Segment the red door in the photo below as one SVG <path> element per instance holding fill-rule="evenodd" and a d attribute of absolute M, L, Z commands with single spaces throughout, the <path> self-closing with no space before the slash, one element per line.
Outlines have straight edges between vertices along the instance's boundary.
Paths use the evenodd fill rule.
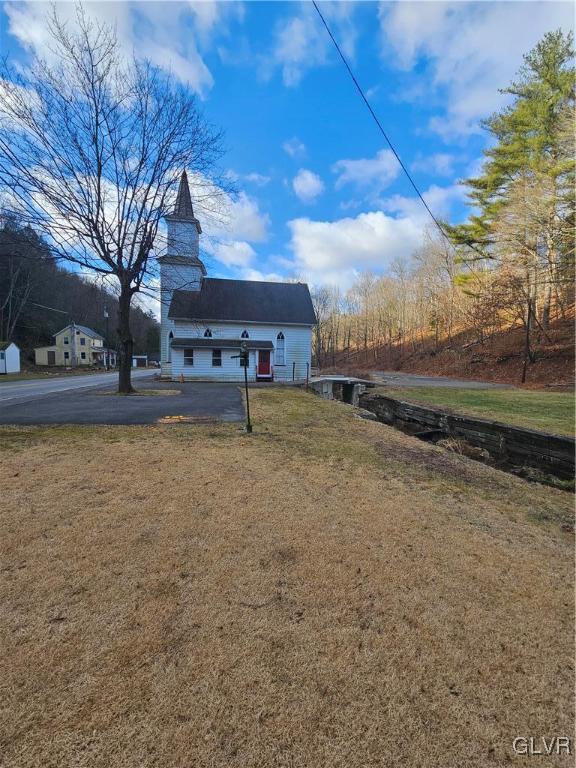
<path fill-rule="evenodd" d="M 258 376 L 270 376 L 270 350 L 259 350 L 258 369 Z"/>

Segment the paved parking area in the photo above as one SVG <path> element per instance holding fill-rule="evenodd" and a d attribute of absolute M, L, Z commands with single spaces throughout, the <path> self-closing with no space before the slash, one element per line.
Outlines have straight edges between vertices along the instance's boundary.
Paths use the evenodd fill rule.
<path fill-rule="evenodd" d="M 47 424 L 85 424 L 126 425 L 149 424 L 161 421 L 216 420 L 228 422 L 242 421 L 245 416 L 241 389 L 236 384 L 159 382 L 155 381 L 140 381 L 135 384 L 139 392 L 147 389 L 160 390 L 178 390 L 180 394 L 125 396 L 114 394 L 115 383 L 78 390 L 71 390 L 45 395 L 36 399 L 0 401 L 0 424 L 36 425 Z"/>

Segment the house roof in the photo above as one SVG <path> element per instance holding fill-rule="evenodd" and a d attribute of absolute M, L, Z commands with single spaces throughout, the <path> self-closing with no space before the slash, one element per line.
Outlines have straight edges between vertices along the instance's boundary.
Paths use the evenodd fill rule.
<path fill-rule="evenodd" d="M 273 345 L 271 341 L 266 340 L 232 339 L 208 338 L 173 338 L 171 341 L 171 348 L 181 348 L 198 349 L 202 348 L 219 349 L 240 349 L 240 345 L 243 341 L 249 349 L 273 349 Z"/>
<path fill-rule="evenodd" d="M 315 325 L 316 319 L 308 286 L 302 283 L 289 283 L 231 280 L 211 278 L 204 278 L 201 291 L 174 291 L 169 310 L 169 318 L 190 320 L 254 322 L 284 324 Z"/>
<path fill-rule="evenodd" d="M 103 341 L 103 336 L 98 333 L 92 329 L 82 325 L 74 324 L 74 328 L 81 331 L 84 334 L 93 338 L 102 339 Z M 72 324 L 70 324 L 65 327 L 55 334 L 56 336 L 72 327 Z"/>

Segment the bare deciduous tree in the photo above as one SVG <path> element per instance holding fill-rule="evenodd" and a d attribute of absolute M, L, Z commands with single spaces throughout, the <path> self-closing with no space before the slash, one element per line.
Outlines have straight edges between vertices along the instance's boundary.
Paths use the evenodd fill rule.
<path fill-rule="evenodd" d="M 123 59 L 114 30 L 91 21 L 79 6 L 75 31 L 69 30 L 53 12 L 50 24 L 53 57 L 50 62 L 37 56 L 25 73 L 17 72 L 5 61 L 0 71 L 0 187 L 21 222 L 31 225 L 49 244 L 54 256 L 85 270 L 116 279 L 119 299 L 118 328 L 120 360 L 119 392 L 132 392 L 130 375 L 133 343 L 130 325 L 130 309 L 133 296 L 144 287 L 160 245 L 159 226 L 170 209 L 182 169 L 191 169 L 195 179 L 206 179 L 202 202 L 223 190 L 216 166 L 222 152 L 221 135 L 206 122 L 192 93 L 149 63 Z"/>

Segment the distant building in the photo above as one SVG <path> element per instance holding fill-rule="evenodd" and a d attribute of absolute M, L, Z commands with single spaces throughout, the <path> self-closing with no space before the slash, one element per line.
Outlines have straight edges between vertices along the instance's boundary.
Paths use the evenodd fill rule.
<path fill-rule="evenodd" d="M 35 348 L 35 365 L 46 366 L 77 367 L 82 366 L 104 366 L 116 367 L 116 351 L 104 348 L 104 339 L 99 333 L 85 326 L 72 323 L 55 334 L 53 345 Z"/>
<path fill-rule="evenodd" d="M 0 341 L 0 375 L 4 374 L 19 373 L 20 371 L 20 351 L 17 345 L 12 342 Z"/>
<path fill-rule="evenodd" d="M 303 379 L 308 375 L 311 362 L 312 329 L 316 321 L 308 286 L 302 283 L 263 282 L 209 278 L 199 255 L 199 235 L 203 232 L 194 212 L 186 173 L 182 173 L 174 212 L 166 217 L 168 238 L 166 255 L 159 257 L 161 292 L 161 369 L 164 376 L 174 378 L 242 381 L 244 377 L 243 359 L 238 356 L 243 343 L 249 351 L 247 373 L 250 380 L 262 381 Z"/>

